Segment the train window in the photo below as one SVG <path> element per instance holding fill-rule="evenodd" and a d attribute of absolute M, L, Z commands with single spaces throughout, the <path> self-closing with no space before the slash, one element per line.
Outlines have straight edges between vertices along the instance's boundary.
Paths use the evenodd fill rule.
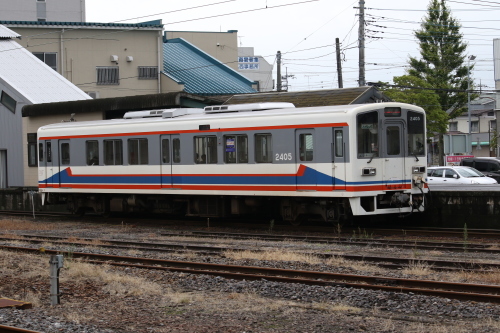
<path fill-rule="evenodd" d="M 272 152 L 272 134 L 255 134 L 255 161 L 258 163 L 272 163 L 273 159 Z"/>
<path fill-rule="evenodd" d="M 144 165 L 149 163 L 148 154 L 148 143 L 147 139 L 142 138 L 140 139 L 128 139 L 128 149 L 129 165 Z"/>
<path fill-rule="evenodd" d="M 123 153 L 122 140 L 104 140 L 104 164 L 107 165 L 123 165 Z"/>
<path fill-rule="evenodd" d="M 414 112 L 409 110 L 407 114 L 408 132 L 408 151 L 410 155 L 425 156 L 425 138 L 424 115 L 421 113 Z"/>
<path fill-rule="evenodd" d="M 39 162 L 43 162 L 44 160 L 44 154 L 43 143 L 39 143 Z"/>
<path fill-rule="evenodd" d="M 246 135 L 227 135 L 229 136 L 224 136 L 225 148 L 224 163 L 248 163 L 248 139 Z"/>
<path fill-rule="evenodd" d="M 170 163 L 170 140 L 168 139 L 162 139 L 162 163 Z"/>
<path fill-rule="evenodd" d="M 51 144 L 51 143 L 52 142 L 48 142 L 46 143 L 47 153 L 47 162 L 52 162 Z"/>
<path fill-rule="evenodd" d="M 371 158 L 379 156 L 378 141 L 378 114 L 377 110 L 372 112 L 365 113 L 357 115 L 357 124 L 358 158 Z"/>
<path fill-rule="evenodd" d="M 70 163 L 70 147 L 69 143 L 62 143 L 61 146 L 61 164 L 64 165 L 69 165 Z"/>
<path fill-rule="evenodd" d="M 342 130 L 336 130 L 334 131 L 335 141 L 335 157 L 343 157 L 343 134 Z"/>
<path fill-rule="evenodd" d="M 98 141 L 94 140 L 90 140 L 92 141 L 86 141 L 86 159 L 87 165 L 99 165 L 99 152 Z"/>
<path fill-rule="evenodd" d="M 172 141 L 173 155 L 173 162 L 175 163 L 179 163 L 181 162 L 180 153 L 180 139 L 176 138 L 175 137 Z"/>
<path fill-rule="evenodd" d="M 213 164 L 217 163 L 217 140 L 216 136 L 200 136 L 194 138 L 195 150 L 195 163 L 200 164 Z"/>
<path fill-rule="evenodd" d="M 401 150 L 400 143 L 401 145 L 400 138 L 400 130 L 398 126 L 387 126 L 386 130 L 387 144 L 387 154 L 390 155 L 399 155 Z"/>
<path fill-rule="evenodd" d="M 299 137 L 299 148 L 300 160 L 303 161 L 312 161 L 313 159 L 313 154 L 314 150 L 313 143 L 313 136 L 310 132 L 306 134 L 300 134 Z"/>

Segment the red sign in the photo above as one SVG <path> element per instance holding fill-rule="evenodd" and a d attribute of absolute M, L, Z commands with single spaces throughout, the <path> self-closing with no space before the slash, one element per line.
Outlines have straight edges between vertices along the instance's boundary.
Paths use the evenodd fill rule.
<path fill-rule="evenodd" d="M 446 162 L 449 163 L 459 163 L 462 159 L 467 158 L 472 158 L 475 156 L 471 155 L 457 155 L 453 156 L 446 156 Z"/>

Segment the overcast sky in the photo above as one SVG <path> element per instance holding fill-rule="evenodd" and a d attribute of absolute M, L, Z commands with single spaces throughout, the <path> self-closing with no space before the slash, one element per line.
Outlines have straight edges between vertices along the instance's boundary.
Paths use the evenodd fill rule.
<path fill-rule="evenodd" d="M 165 31 L 219 31 L 238 30 L 238 46 L 254 47 L 256 55 L 264 56 L 268 62 L 274 63 L 278 49 L 283 55 L 282 74 L 294 75 L 295 79 L 289 79 L 290 91 L 338 88 L 335 48 L 335 37 L 340 39 L 344 59 L 342 63 L 344 87 L 356 87 L 359 76 L 358 63 L 359 59 L 357 45 L 359 22 L 359 1 L 309 0 L 187 0 L 180 1 L 169 0 L 86 0 L 86 17 L 88 22 L 114 22 L 135 23 L 162 18 Z M 383 81 L 392 83 L 392 77 L 404 74 L 409 56 L 419 57 L 418 46 L 413 32 L 420 27 L 421 20 L 425 16 L 429 0 L 365 0 L 367 31 L 365 58 L 367 82 Z M 477 85 L 481 84 L 484 90 L 494 90 L 493 55 L 493 38 L 500 38 L 499 26 L 500 0 L 447 0 L 453 16 L 461 22 L 464 40 L 469 46 L 466 54 L 476 56 L 476 66 L 471 74 Z"/>

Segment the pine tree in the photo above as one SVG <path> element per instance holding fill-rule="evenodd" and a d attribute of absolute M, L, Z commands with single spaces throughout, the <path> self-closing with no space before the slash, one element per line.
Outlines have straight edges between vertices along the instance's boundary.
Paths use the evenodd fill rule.
<path fill-rule="evenodd" d="M 422 79 L 435 89 L 438 96 L 441 109 L 449 113 L 450 118 L 454 118 L 462 114 L 466 109 L 467 103 L 468 75 L 473 66 L 468 67 L 464 62 L 466 57 L 465 52 L 468 45 L 462 40 L 463 36 L 460 32 L 461 26 L 457 20 L 452 17 L 449 9 L 446 5 L 446 0 L 431 0 L 428 7 L 428 11 L 422 22 L 420 30 L 416 31 L 415 35 L 419 41 L 421 59 L 410 57 L 408 74 Z"/>

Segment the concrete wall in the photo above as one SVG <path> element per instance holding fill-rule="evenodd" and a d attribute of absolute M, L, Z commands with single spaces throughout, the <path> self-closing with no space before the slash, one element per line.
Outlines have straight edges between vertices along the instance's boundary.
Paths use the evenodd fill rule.
<path fill-rule="evenodd" d="M 23 21 L 37 21 L 40 19 L 45 19 L 46 21 L 67 22 L 85 22 L 85 0 L 45 0 L 41 1 L 33 0 L 0 0 L 0 20 Z"/>
<path fill-rule="evenodd" d="M 6 25 L 12 30 L 24 36 L 17 42 L 32 52 L 52 52 L 57 53 L 57 71 L 67 79 L 86 92 L 97 92 L 99 98 L 117 97 L 158 93 L 160 89 L 158 79 L 140 80 L 138 76 L 138 66 L 156 66 L 161 69 L 162 59 L 162 39 L 161 30 L 142 30 L 121 28 L 100 29 L 81 27 L 70 29 L 34 27 L 22 27 Z M 97 66 L 119 66 L 119 85 L 97 85 Z M 118 63 L 111 61 L 111 55 L 118 55 Z M 127 56 L 133 57 L 133 61 L 127 61 Z"/>
<path fill-rule="evenodd" d="M 179 31 L 166 31 L 165 35 L 167 39 L 183 38 L 200 49 L 212 56 L 236 71 L 238 70 L 238 63 L 237 30 L 230 30 L 227 32 L 201 32 Z"/>

